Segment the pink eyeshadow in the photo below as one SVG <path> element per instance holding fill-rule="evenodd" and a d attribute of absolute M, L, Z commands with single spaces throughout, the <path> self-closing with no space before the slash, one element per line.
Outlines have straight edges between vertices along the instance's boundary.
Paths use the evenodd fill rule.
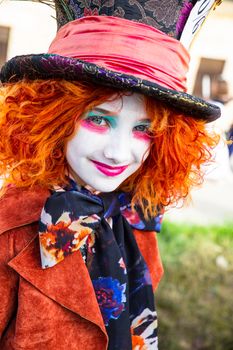
<path fill-rule="evenodd" d="M 151 138 L 150 137 L 148 134 L 136 131 L 135 130 L 133 134 L 134 136 L 134 137 L 140 140 L 147 142 L 149 142 Z"/>
<path fill-rule="evenodd" d="M 86 128 L 87 129 L 92 132 L 95 132 L 101 134 L 106 133 L 108 129 L 107 128 L 102 126 L 98 126 L 89 122 L 86 120 L 82 120 L 80 124 L 81 124 L 81 126 Z"/>

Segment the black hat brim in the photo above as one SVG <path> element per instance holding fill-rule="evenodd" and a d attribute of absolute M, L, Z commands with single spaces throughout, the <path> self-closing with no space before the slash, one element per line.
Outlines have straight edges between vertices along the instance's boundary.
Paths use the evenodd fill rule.
<path fill-rule="evenodd" d="M 221 111 L 219 107 L 204 100 L 186 93 L 177 91 L 163 87 L 150 81 L 141 79 L 137 77 L 109 70 L 91 63 L 77 59 L 62 56 L 54 54 L 37 54 L 31 55 L 16 56 L 4 64 L 1 70 L 0 79 L 3 84 L 18 81 L 24 79 L 34 80 L 37 79 L 63 79 L 71 81 L 85 81 L 112 87 L 123 90 L 129 90 L 147 95 L 165 103 L 169 106 L 179 111 L 196 119 L 203 120 L 206 122 L 212 122 L 220 117 Z"/>

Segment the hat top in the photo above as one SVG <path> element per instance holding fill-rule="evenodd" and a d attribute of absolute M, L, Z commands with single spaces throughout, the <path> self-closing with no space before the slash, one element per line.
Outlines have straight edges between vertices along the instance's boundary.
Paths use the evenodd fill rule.
<path fill-rule="evenodd" d="M 56 5 L 58 29 L 69 21 L 86 16 L 99 15 L 111 16 L 118 17 L 150 25 L 158 29 L 171 36 L 178 38 L 179 34 L 177 31 L 176 25 L 183 8 L 187 2 L 186 0 L 110 0 L 69 0 L 65 3 L 61 1 L 55 0 Z M 189 1 L 189 7 L 191 10 L 192 4 L 198 1 Z"/>
<path fill-rule="evenodd" d="M 128 20 L 146 24 L 153 27 L 178 40 L 183 41 L 186 48 L 189 47 L 194 36 L 212 8 L 220 4 L 222 0 L 65 0 L 55 0 L 55 4 L 57 16 L 57 21 L 58 29 L 70 21 L 87 16 L 110 16 L 123 18 Z"/>

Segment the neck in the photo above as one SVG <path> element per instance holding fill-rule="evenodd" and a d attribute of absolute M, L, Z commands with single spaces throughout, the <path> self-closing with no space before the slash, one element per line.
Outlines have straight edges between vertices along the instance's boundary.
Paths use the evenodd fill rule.
<path fill-rule="evenodd" d="M 76 182 L 79 186 L 84 187 L 93 194 L 97 195 L 101 192 L 99 191 L 98 191 L 93 188 L 87 184 L 74 172 L 72 168 L 69 167 L 68 174 L 68 176 Z"/>

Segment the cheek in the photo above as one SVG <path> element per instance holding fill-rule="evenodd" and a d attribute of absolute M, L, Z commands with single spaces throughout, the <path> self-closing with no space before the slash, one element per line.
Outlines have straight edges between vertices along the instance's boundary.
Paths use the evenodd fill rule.
<path fill-rule="evenodd" d="M 138 163 L 142 163 L 145 161 L 149 154 L 150 148 L 150 139 L 143 139 L 143 140 L 140 138 L 134 138 L 134 147 L 133 145 L 134 156 Z"/>
<path fill-rule="evenodd" d="M 102 133 L 90 133 L 88 128 L 80 126 L 76 133 L 74 135 L 72 139 L 67 142 L 66 151 L 66 156 L 69 163 L 70 158 L 71 159 L 75 160 L 77 162 L 82 157 L 87 157 L 91 155 L 92 153 L 97 151 L 103 148 L 104 146 L 105 141 L 106 137 L 103 136 Z"/>
<path fill-rule="evenodd" d="M 79 127 L 79 128 L 73 136 L 72 139 L 67 142 L 66 149 L 66 156 L 68 163 L 72 160 L 73 162 L 77 162 L 79 158 L 80 157 L 86 154 L 86 152 L 89 147 L 88 142 L 90 141 L 90 137 L 89 139 L 82 130 L 83 129 Z"/>
<path fill-rule="evenodd" d="M 79 162 L 79 158 L 83 155 L 85 154 L 85 150 L 82 145 L 82 143 L 79 143 L 78 140 L 74 139 L 72 139 L 67 143 L 66 150 L 66 158 L 70 166 L 71 165 L 78 164 Z"/>

